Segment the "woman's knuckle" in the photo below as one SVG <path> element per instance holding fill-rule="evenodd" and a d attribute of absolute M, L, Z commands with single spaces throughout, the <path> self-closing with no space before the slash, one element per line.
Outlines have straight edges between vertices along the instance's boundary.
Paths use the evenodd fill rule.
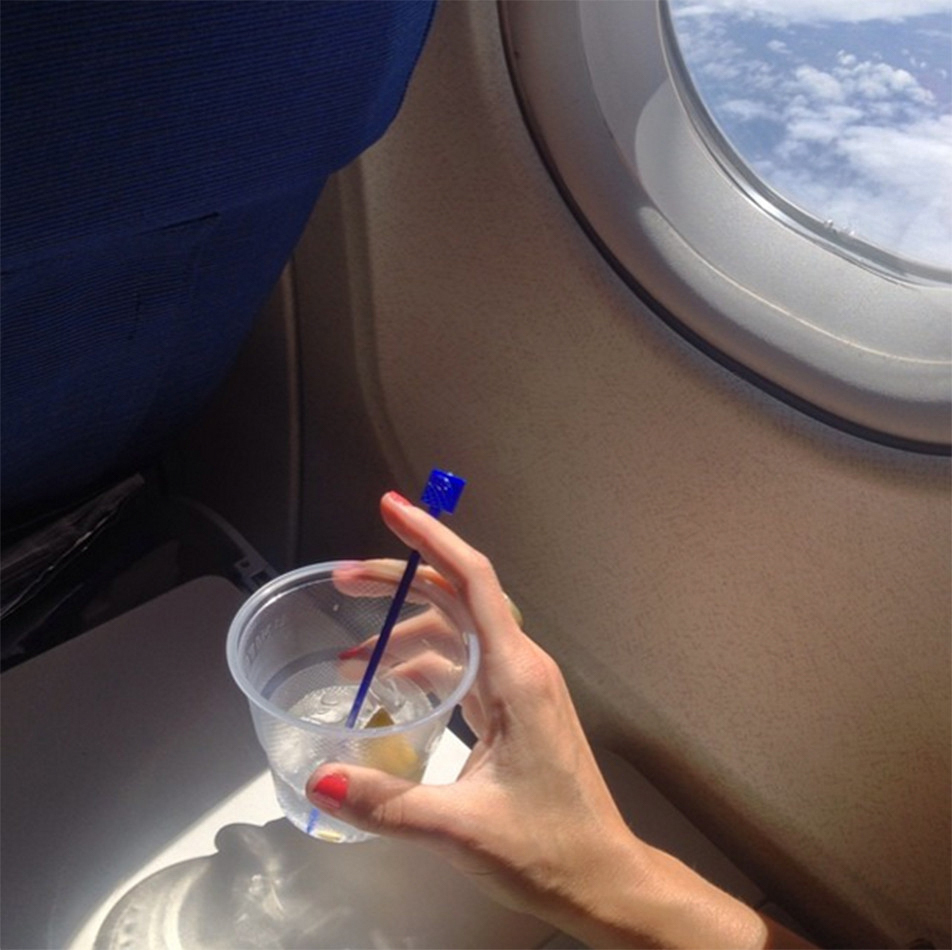
<path fill-rule="evenodd" d="M 540 648 L 535 648 L 526 654 L 522 669 L 523 688 L 530 691 L 537 696 L 549 696 L 559 689 L 562 679 L 561 671 L 553 659 L 544 651 Z"/>
<path fill-rule="evenodd" d="M 385 799 L 374 805 L 368 815 L 368 821 L 375 829 L 387 831 L 392 830 L 399 830 L 405 824 L 405 808 L 400 796 L 394 796 Z"/>
<path fill-rule="evenodd" d="M 460 572 L 459 585 L 463 593 L 467 594 L 496 582 L 495 572 L 491 562 L 487 556 L 476 550 L 471 550 L 466 556 Z"/>
<path fill-rule="evenodd" d="M 480 551 L 473 549 L 468 557 L 470 573 L 479 579 L 484 580 L 490 577 L 494 577 L 494 571 L 490 559 Z"/>

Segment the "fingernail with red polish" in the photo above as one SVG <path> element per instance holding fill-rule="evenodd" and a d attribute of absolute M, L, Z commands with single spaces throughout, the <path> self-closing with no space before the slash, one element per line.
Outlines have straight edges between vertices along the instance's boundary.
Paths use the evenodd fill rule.
<path fill-rule="evenodd" d="M 345 660 L 360 657 L 365 657 L 369 655 L 369 651 L 368 648 L 361 644 L 354 647 L 343 650 L 338 655 L 338 659 Z"/>
<path fill-rule="evenodd" d="M 399 493 L 395 491 L 391 491 L 387 493 L 387 498 L 394 503 L 404 507 L 413 507 L 413 504 L 409 500 Z"/>
<path fill-rule="evenodd" d="M 332 773 L 324 776 L 315 783 L 312 787 L 310 796 L 312 800 L 319 799 L 321 805 L 326 808 L 336 809 L 341 806 L 346 796 L 348 785 L 348 777 L 341 773 Z"/>

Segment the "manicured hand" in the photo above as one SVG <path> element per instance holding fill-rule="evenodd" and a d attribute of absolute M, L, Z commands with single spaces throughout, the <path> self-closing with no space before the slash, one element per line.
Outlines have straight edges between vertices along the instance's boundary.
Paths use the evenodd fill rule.
<path fill-rule="evenodd" d="M 306 787 L 311 802 L 361 829 L 413 840 L 444 855 L 453 865 L 506 905 L 536 914 L 593 946 L 765 947 L 769 936 L 766 922 L 746 906 L 714 887 L 675 859 L 634 837 L 617 809 L 595 761 L 560 671 L 554 661 L 519 627 L 489 560 L 424 511 L 392 492 L 380 502 L 384 522 L 408 546 L 420 551 L 429 566 L 469 609 L 481 646 L 481 663 L 474 686 L 462 704 L 464 716 L 478 739 L 457 782 L 447 786 L 427 786 L 356 765 L 323 763 Z"/>

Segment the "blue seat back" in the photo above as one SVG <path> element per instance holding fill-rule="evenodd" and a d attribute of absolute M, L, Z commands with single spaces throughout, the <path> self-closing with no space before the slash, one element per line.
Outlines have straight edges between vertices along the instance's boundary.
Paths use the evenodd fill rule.
<path fill-rule="evenodd" d="M 382 134 L 398 109 L 432 17 L 431 0 L 316 2 L 3 2 L 0 59 L 2 103 L 2 298 L 0 387 L 3 511 L 53 503 L 128 472 L 150 457 L 216 387 L 294 247 L 328 174 L 349 162 Z"/>

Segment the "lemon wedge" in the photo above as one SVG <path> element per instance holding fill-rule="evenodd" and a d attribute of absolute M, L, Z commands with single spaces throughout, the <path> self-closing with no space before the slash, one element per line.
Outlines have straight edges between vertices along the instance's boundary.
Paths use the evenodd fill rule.
<path fill-rule="evenodd" d="M 423 768 L 419 756 L 406 738 L 400 735 L 396 735 L 367 740 L 364 752 L 364 764 L 396 776 L 416 781 L 422 777 Z M 365 725 L 364 729 L 375 729 L 394 725 L 394 721 L 387 710 L 382 707 L 376 710 Z"/>
<path fill-rule="evenodd" d="M 366 729 L 386 727 L 395 725 L 393 718 L 384 707 L 379 707 L 372 715 L 364 727 Z"/>

